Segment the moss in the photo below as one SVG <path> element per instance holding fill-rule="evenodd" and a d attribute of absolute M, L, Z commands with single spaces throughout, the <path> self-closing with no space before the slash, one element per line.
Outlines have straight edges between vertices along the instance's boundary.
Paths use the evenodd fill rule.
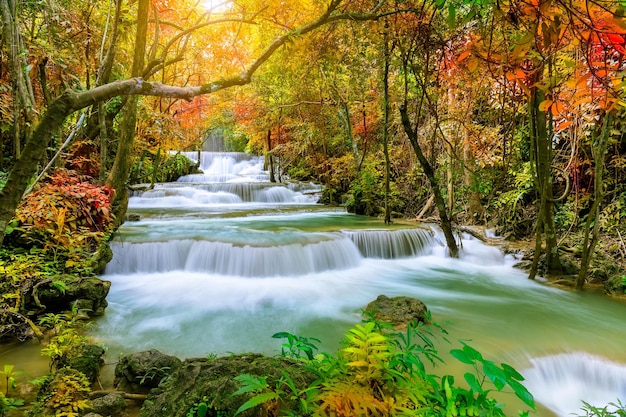
<path fill-rule="evenodd" d="M 230 396 L 239 388 L 234 378 L 242 374 L 250 374 L 256 377 L 267 377 L 267 381 L 270 386 L 274 386 L 281 377 L 281 370 L 287 368 L 297 386 L 306 387 L 315 379 L 314 375 L 304 369 L 301 362 L 280 358 L 269 357 L 258 354 L 243 354 L 211 359 L 189 359 L 184 361 L 181 367 L 157 388 L 151 391 L 141 410 L 139 417 L 162 415 L 173 417 L 185 417 L 190 409 L 201 400 L 210 406 L 208 416 L 215 416 L 224 414 L 231 416 L 251 396 L 245 395 Z M 242 413 L 242 417 L 262 416 L 264 411 L 260 407 Z"/>

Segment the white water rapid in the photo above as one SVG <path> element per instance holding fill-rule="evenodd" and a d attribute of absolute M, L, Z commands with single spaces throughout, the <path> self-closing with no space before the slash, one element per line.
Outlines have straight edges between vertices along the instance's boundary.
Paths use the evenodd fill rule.
<path fill-rule="evenodd" d="M 114 255 L 104 278 L 112 282 L 107 313 L 95 326 L 92 333 L 109 346 L 109 356 L 152 348 L 181 357 L 201 357 L 214 353 L 257 351 L 276 355 L 280 350 L 280 342 L 270 337 L 279 330 L 323 340 L 322 349 L 333 352 L 346 329 L 361 320 L 361 310 L 380 294 L 413 296 L 425 302 L 437 322 L 444 323 L 453 344 L 439 343 L 439 350 L 444 353 L 459 346 L 459 338 L 480 350 L 488 358 L 513 365 L 528 378 L 528 386 L 544 407 L 536 415 L 565 417 L 580 410 L 582 400 L 599 405 L 626 398 L 625 304 L 590 292 L 570 293 L 527 280 L 525 274 L 513 268 L 515 258 L 468 236 L 463 236 L 460 259 L 449 259 L 439 229 L 400 221 L 386 227 L 379 219 L 366 218 L 316 204 L 319 187 L 313 184 L 270 184 L 261 158 L 240 154 L 203 152 L 200 156 L 203 173 L 182 178 L 176 183 L 160 185 L 130 198 L 129 212 L 139 214 L 140 221 L 128 221 L 120 228 L 112 244 Z M 461 375 L 468 370 L 448 359 L 449 371 Z M 509 394 L 504 400 L 513 415 L 518 405 Z M 198 153 L 186 154 L 195 161 Z"/>

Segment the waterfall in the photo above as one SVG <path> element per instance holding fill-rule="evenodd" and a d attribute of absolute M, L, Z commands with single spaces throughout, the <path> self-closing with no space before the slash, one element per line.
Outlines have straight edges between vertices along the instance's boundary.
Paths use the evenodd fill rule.
<path fill-rule="evenodd" d="M 554 412 L 560 417 L 565 417 L 582 414 L 583 401 L 597 407 L 603 407 L 611 402 L 615 403 L 617 399 L 626 400 L 626 365 L 612 362 L 600 357 L 581 352 L 571 352 L 531 359 L 532 367 L 522 373 L 526 379 L 526 386 L 534 395 L 536 400 Z"/>
<path fill-rule="evenodd" d="M 333 270 L 342 270 L 358 266 L 362 258 L 358 251 L 350 240 L 340 237 L 322 238 L 315 242 L 294 243 L 274 246 L 262 246 L 242 245 L 225 242 L 201 241 L 189 239 L 139 243 L 114 241 L 111 245 L 114 255 L 106 270 L 107 274 L 147 273 L 177 271 L 197 272 L 246 277 L 296 276 Z"/>
<path fill-rule="evenodd" d="M 434 242 L 433 234 L 430 230 L 420 229 L 404 229 L 402 230 L 343 230 L 342 233 L 349 237 L 355 244 L 364 257 L 373 258 L 395 259 L 400 258 L 416 256 L 425 254 Z"/>
<path fill-rule="evenodd" d="M 225 152 L 199 155 L 204 173 L 181 178 L 178 183 L 156 184 L 153 190 L 133 192 L 128 212 L 138 215 L 121 226 L 112 241 L 113 259 L 107 266 L 105 279 L 111 282 L 107 311 L 91 331 L 108 346 L 111 359 L 122 353 L 153 348 L 182 357 L 201 357 L 210 353 L 261 352 L 273 355 L 280 351 L 280 341 L 270 338 L 273 333 L 285 331 L 322 340 L 321 350 L 334 352 L 348 327 L 361 320 L 361 309 L 380 295 L 417 297 L 427 305 L 437 323 L 449 322 L 450 340 L 468 340 L 489 359 L 505 360 L 518 369 L 529 364 L 526 356 L 510 361 L 511 353 L 520 350 L 535 356 L 560 351 L 564 346 L 583 352 L 535 358 L 525 373 L 531 393 L 561 417 L 580 411 L 581 399 L 599 405 L 625 398 L 624 367 L 598 358 L 606 355 L 626 363 L 624 352 L 626 303 L 611 303 L 592 291 L 568 292 L 530 281 L 522 271 L 512 268 L 514 257 L 469 235 L 460 235 L 460 259 L 450 259 L 438 226 L 384 225 L 381 220 L 347 213 L 341 208 L 330 208 L 314 203 L 321 189 L 319 184 L 292 182 L 271 184 L 262 168 L 262 157 Z M 193 151 L 185 155 L 195 159 L 199 156 Z"/>

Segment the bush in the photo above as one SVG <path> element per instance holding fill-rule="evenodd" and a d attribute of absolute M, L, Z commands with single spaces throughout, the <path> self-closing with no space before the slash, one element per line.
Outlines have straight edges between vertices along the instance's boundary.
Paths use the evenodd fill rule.
<path fill-rule="evenodd" d="M 241 388 L 233 395 L 256 393 L 237 410 L 235 416 L 262 404 L 267 415 L 300 416 L 358 416 L 362 415 L 399 416 L 505 416 L 502 405 L 491 397 L 491 393 L 508 388 L 530 408 L 535 409 L 534 398 L 521 383 L 524 378 L 512 367 L 504 363 L 499 365 L 485 358 L 468 344 L 451 351 L 452 356 L 472 369 L 464 375 L 466 387 L 456 385 L 454 377 L 450 375 L 439 376 L 428 372 L 426 364 L 441 362 L 431 336 L 434 327 L 410 324 L 405 332 L 397 332 L 387 325 L 371 320 L 348 330 L 343 341 L 344 347 L 334 355 L 320 354 L 311 357 L 312 340 L 282 333 L 278 334 L 288 340 L 283 346 L 283 355 L 296 356 L 319 378 L 304 389 L 297 387 L 287 369 L 282 371 L 283 378 L 273 387 L 268 384 L 265 378 L 242 375 L 237 378 Z"/>

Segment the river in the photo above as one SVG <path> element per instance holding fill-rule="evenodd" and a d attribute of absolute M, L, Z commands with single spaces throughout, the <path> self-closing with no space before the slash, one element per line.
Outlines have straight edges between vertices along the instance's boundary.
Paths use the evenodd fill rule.
<path fill-rule="evenodd" d="M 151 348 L 184 358 L 252 351 L 277 354 L 281 343 L 270 336 L 279 330 L 321 339 L 323 350 L 335 351 L 344 331 L 361 320 L 361 309 L 380 294 L 413 296 L 425 302 L 437 322 L 444 323 L 452 343 L 438 346 L 443 352 L 459 346 L 458 340 L 466 341 L 491 359 L 508 363 L 523 371 L 528 387 L 542 405 L 539 414 L 565 416 L 579 411 L 582 399 L 600 405 L 626 396 L 626 305 L 593 292 L 568 292 L 530 281 L 523 272 L 513 268 L 516 259 L 467 235 L 462 237 L 461 259 L 447 258 L 442 236 L 435 226 L 401 222 L 386 227 L 379 219 L 366 218 L 316 204 L 318 187 L 312 184 L 270 184 L 261 158 L 233 153 L 202 153 L 201 167 L 205 173 L 184 177 L 178 183 L 162 184 L 130 198 L 129 211 L 138 215 L 141 220 L 125 222 L 112 243 L 114 255 L 103 278 L 112 282 L 107 311 L 90 332 L 109 347 L 109 357 Z"/>

